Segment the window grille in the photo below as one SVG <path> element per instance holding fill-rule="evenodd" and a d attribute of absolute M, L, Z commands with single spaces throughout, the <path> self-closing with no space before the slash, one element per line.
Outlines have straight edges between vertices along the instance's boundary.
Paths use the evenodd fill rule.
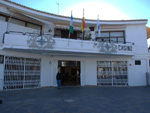
<path fill-rule="evenodd" d="M 128 85 L 128 78 L 127 65 L 127 61 L 97 61 L 97 85 L 104 86 L 123 86 Z"/>
<path fill-rule="evenodd" d="M 18 89 L 33 88 L 40 87 L 40 66 L 41 60 L 39 59 L 24 58 L 16 57 L 5 56 L 5 62 L 4 79 L 4 90 L 14 89 Z"/>

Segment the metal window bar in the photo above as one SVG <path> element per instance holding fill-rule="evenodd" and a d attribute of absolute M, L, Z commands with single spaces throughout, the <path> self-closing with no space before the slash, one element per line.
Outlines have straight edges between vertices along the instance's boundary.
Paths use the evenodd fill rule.
<path fill-rule="evenodd" d="M 124 86 L 128 84 L 128 80 L 127 67 L 127 61 L 114 61 L 116 62 L 112 61 L 97 61 L 97 85 L 104 86 L 102 85 L 107 86 L 107 85 L 116 86 Z M 115 71 L 114 69 L 115 67 Z M 120 70 L 121 69 L 123 70 Z"/>
<path fill-rule="evenodd" d="M 4 90 L 22 89 L 27 88 L 33 88 L 40 87 L 40 66 L 41 60 L 39 59 L 34 59 L 15 57 L 5 56 L 5 63 L 4 80 Z M 35 70 L 27 68 L 28 67 L 32 67 L 36 68 Z"/>

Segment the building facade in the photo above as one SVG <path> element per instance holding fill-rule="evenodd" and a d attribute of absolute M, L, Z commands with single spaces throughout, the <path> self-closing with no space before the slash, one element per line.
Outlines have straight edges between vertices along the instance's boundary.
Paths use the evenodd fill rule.
<path fill-rule="evenodd" d="M 76 86 L 83 86 L 87 85 L 96 86 L 146 86 L 146 72 L 149 72 L 149 58 L 148 54 L 147 41 L 146 26 L 147 20 L 100 20 L 101 30 L 101 35 L 102 36 L 98 37 L 98 32 L 96 28 L 97 24 L 97 20 L 90 20 L 86 19 L 85 22 L 86 25 L 84 33 L 84 38 L 80 28 L 82 19 L 77 18 L 73 18 L 74 32 L 68 39 L 69 33 L 70 17 L 67 17 L 44 12 L 29 8 L 13 2 L 2 0 L 4 1 L 0 1 L 0 47 L 0 90 L 6 90 L 21 89 L 42 87 L 57 86 L 56 81 L 56 75 L 58 71 L 58 68 L 60 68 L 63 74 L 62 85 L 67 86 L 73 85 Z"/>

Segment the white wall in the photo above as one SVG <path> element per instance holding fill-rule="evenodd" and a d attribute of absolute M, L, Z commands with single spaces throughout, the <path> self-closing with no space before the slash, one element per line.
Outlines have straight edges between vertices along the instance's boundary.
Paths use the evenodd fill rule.
<path fill-rule="evenodd" d="M 146 78 L 146 72 L 149 72 L 149 67 L 147 63 L 148 63 L 149 59 L 147 57 L 143 58 L 137 57 L 135 58 L 131 58 L 133 59 L 128 60 L 128 82 L 129 86 L 145 86 L 147 85 Z M 141 60 L 141 65 L 135 65 L 135 60 Z"/>
<path fill-rule="evenodd" d="M 129 42 L 133 42 L 135 45 L 134 44 L 135 48 L 135 54 L 147 54 L 148 50 L 147 45 L 147 39 L 146 30 L 146 26 L 144 25 L 129 25 L 126 27 L 125 36 L 126 34 L 125 38 L 126 36 L 126 41 Z"/>
<path fill-rule="evenodd" d="M 57 86 L 56 75 L 58 71 L 58 60 L 57 59 L 53 59 L 53 58 L 52 56 L 51 65 L 52 63 L 51 74 L 51 86 Z"/>
<path fill-rule="evenodd" d="M 3 90 L 3 86 L 4 76 L 4 64 L 0 64 L 0 90 Z"/>
<path fill-rule="evenodd" d="M 86 69 L 85 68 L 86 76 L 86 85 L 97 85 L 97 64 L 96 60 L 90 59 L 89 59 L 85 61 Z"/>
<path fill-rule="evenodd" d="M 82 60 L 80 66 L 81 66 L 80 69 L 80 84 L 81 86 L 85 86 L 86 84 L 86 78 L 87 80 L 86 72 L 87 74 L 86 70 L 87 64 L 86 66 L 86 61 L 84 60 Z"/>
<path fill-rule="evenodd" d="M 41 63 L 41 87 L 51 86 L 51 75 L 52 77 L 51 72 L 52 64 L 51 63 L 51 59 L 47 57 L 43 57 Z"/>
<path fill-rule="evenodd" d="M 7 27 L 7 23 L 3 21 L 0 21 L 0 27 L 1 25 L 0 30 L 0 46 L 2 46 L 3 36 L 3 35 L 6 31 Z"/>

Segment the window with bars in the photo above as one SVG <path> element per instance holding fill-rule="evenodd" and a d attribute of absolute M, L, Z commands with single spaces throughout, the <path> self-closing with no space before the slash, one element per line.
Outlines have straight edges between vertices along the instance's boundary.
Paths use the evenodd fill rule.
<path fill-rule="evenodd" d="M 25 58 L 15 57 L 5 56 L 5 62 L 4 79 L 4 90 L 15 89 L 33 88 L 40 87 L 40 64 L 41 60 L 39 59 Z"/>
<path fill-rule="evenodd" d="M 108 86 L 106 85 L 113 86 L 121 86 L 128 85 L 128 78 L 127 65 L 127 61 L 97 61 L 97 85 L 104 86 Z"/>

